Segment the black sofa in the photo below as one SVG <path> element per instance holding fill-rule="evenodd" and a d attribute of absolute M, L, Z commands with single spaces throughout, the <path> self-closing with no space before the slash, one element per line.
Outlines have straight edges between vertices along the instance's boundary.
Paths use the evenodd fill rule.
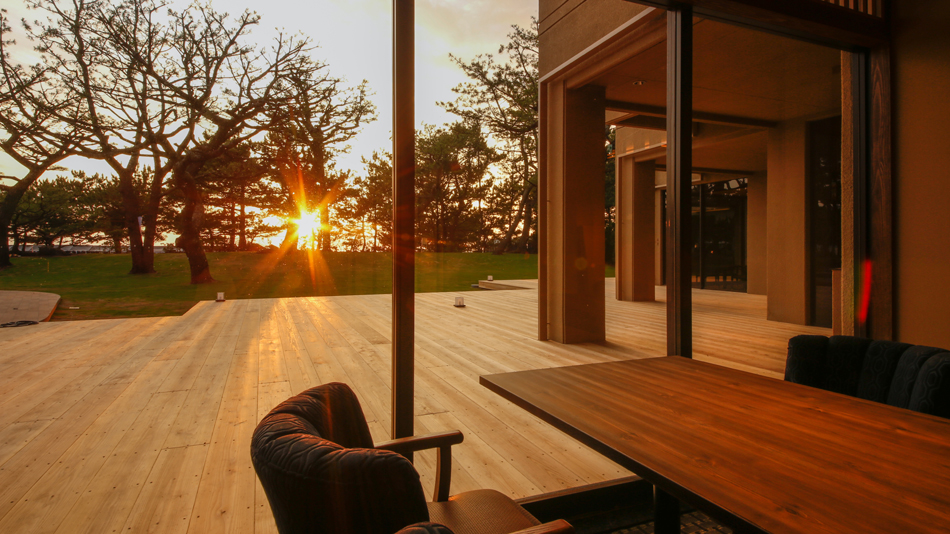
<path fill-rule="evenodd" d="M 784 380 L 950 419 L 950 353 L 945 349 L 888 341 L 876 341 L 858 337 L 802 335 L 790 338 Z"/>

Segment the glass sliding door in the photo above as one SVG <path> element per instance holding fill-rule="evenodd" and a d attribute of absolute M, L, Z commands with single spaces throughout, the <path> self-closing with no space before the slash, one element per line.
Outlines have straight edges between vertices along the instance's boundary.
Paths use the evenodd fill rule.
<path fill-rule="evenodd" d="M 746 210 L 748 179 L 743 177 L 724 181 L 696 184 L 692 186 L 692 288 L 745 292 L 747 287 L 746 258 Z"/>
<path fill-rule="evenodd" d="M 747 178 L 741 178 L 724 181 L 702 184 L 698 187 L 702 192 L 703 215 L 701 228 L 702 250 L 703 288 L 742 292 L 746 292 L 746 222 Z"/>
<path fill-rule="evenodd" d="M 841 268 L 841 116 L 809 122 L 807 130 L 808 160 L 809 257 L 810 322 L 814 326 L 832 327 L 832 271 Z"/>

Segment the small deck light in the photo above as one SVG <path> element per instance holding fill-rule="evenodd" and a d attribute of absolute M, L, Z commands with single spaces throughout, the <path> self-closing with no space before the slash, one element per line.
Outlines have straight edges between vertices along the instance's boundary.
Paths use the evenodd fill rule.
<path fill-rule="evenodd" d="M 463 297 L 455 297 L 455 302 L 454 306 L 460 308 L 465 306 Z"/>
<path fill-rule="evenodd" d="M 217 295 L 216 301 L 219 302 L 224 302 L 225 300 L 225 293 L 223 292 L 218 292 Z"/>
<path fill-rule="evenodd" d="M 492 275 L 488 275 L 487 277 L 487 281 L 491 282 L 492 280 L 493 282 L 493 277 Z"/>

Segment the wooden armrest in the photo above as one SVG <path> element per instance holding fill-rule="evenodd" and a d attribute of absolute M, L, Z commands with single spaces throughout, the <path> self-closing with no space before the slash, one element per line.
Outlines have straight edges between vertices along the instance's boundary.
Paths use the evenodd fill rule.
<path fill-rule="evenodd" d="M 386 450 L 407 456 L 407 453 L 435 448 L 437 449 L 436 466 L 436 476 L 433 500 L 440 502 L 447 501 L 450 493 L 451 475 L 451 446 L 463 442 L 463 434 L 457 430 L 429 434 L 420 436 L 412 436 L 379 443 L 375 445 L 375 449 Z"/>
<path fill-rule="evenodd" d="M 374 445 L 376 449 L 387 450 L 401 454 L 436 448 L 442 448 L 461 443 L 464 438 L 463 434 L 457 430 L 440 432 L 419 436 L 413 436 L 382 442 Z"/>
<path fill-rule="evenodd" d="M 572 525 L 562 519 L 557 520 L 520 530 L 511 534 L 573 534 L 575 531 Z"/>

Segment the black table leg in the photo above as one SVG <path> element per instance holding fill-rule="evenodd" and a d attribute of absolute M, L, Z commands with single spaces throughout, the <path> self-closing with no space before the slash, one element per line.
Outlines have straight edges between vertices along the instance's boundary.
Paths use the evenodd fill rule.
<path fill-rule="evenodd" d="M 654 486 L 654 534 L 672 534 L 680 532 L 680 507 L 679 502 L 676 498 L 662 490 Z"/>

